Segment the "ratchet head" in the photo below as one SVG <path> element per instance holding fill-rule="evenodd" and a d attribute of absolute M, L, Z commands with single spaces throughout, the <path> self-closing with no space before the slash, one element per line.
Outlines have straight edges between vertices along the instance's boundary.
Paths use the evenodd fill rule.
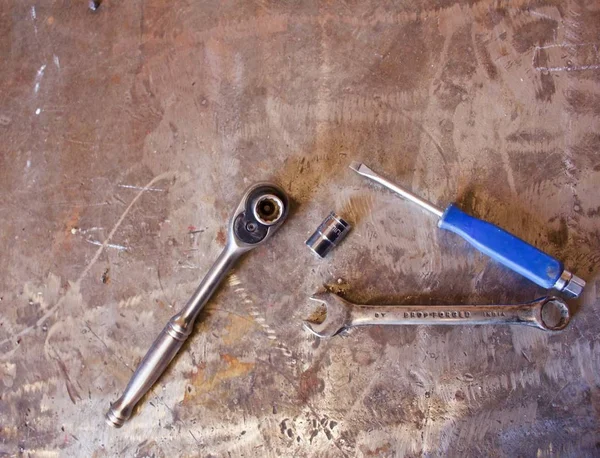
<path fill-rule="evenodd" d="M 332 292 L 321 292 L 312 296 L 310 299 L 325 306 L 325 319 L 319 323 L 308 321 L 303 322 L 304 328 L 319 337 L 324 338 L 331 337 L 339 333 L 351 324 L 351 304 Z"/>
<path fill-rule="evenodd" d="M 231 217 L 228 230 L 228 244 L 236 250 L 247 251 L 267 241 L 277 230 L 285 220 L 289 211 L 289 199 L 283 190 L 275 184 L 262 182 L 254 185 L 247 189 L 240 203 Z"/>

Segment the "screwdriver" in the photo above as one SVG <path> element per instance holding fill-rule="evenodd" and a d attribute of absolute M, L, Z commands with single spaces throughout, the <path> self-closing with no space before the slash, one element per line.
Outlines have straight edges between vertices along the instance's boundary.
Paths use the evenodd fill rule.
<path fill-rule="evenodd" d="M 565 269 L 563 263 L 519 238 L 490 223 L 471 216 L 459 209 L 455 204 L 451 204 L 443 210 L 379 175 L 362 163 L 352 162 L 350 168 L 359 174 L 372 180 L 384 186 L 404 198 L 418 205 L 439 218 L 438 227 L 456 233 L 476 248 L 481 252 L 540 286 L 549 289 L 553 288 L 572 298 L 579 297 L 585 286 L 585 281 Z"/>

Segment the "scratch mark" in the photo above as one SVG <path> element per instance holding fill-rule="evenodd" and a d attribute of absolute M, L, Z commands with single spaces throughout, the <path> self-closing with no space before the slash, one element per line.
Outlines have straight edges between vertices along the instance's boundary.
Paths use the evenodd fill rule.
<path fill-rule="evenodd" d="M 201 445 L 197 439 L 194 435 L 190 429 L 189 432 L 191 436 L 192 436 L 198 446 L 200 446 Z"/>
<path fill-rule="evenodd" d="M 569 72 L 572 71 L 576 71 L 595 70 L 600 69 L 600 64 L 594 64 L 592 65 L 570 66 L 546 67 L 540 67 L 538 66 L 534 68 L 539 71 L 556 72 L 565 71 Z"/>
<path fill-rule="evenodd" d="M 146 189 L 142 189 L 131 201 L 119 218 L 105 240 L 96 252 L 90 261 L 77 278 L 74 286 L 78 286 L 87 275 L 96 263 L 125 219 L 132 208 L 142 196 Z M 0 341 L 0 346 L 4 345 L 9 342 L 15 342 L 22 337 L 32 332 L 43 324 L 61 307 L 65 300 L 66 293 L 63 293 L 62 297 L 59 298 L 55 305 L 50 308 L 38 319 L 34 325 L 29 326 L 7 338 Z M 174 172 L 165 172 L 153 178 L 144 188 L 152 187 L 157 182 L 174 176 Z M 7 360 L 21 346 L 17 345 L 11 350 L 6 352 L 0 356 L 0 360 Z"/>
<path fill-rule="evenodd" d="M 355 398 L 355 400 L 348 410 L 344 414 L 345 418 L 351 418 L 354 413 L 362 404 L 362 403 L 372 388 L 379 380 L 378 374 L 375 374 L 366 385 L 362 391 Z M 376 363 L 383 357 L 383 352 L 377 359 Z"/>
<path fill-rule="evenodd" d="M 67 369 L 63 361 L 58 357 L 55 358 L 59 366 L 63 376 L 65 380 L 65 383 L 68 395 L 73 404 L 76 404 L 76 399 L 83 400 L 75 388 L 69 377 Z"/>
<path fill-rule="evenodd" d="M 35 6 L 32 6 L 31 9 L 31 17 L 33 24 L 34 29 L 34 33 L 37 37 L 38 31 L 36 23 L 37 15 L 36 11 Z"/>
<path fill-rule="evenodd" d="M 93 336 L 102 343 L 105 348 L 132 372 L 134 372 L 134 370 L 120 357 L 113 351 L 112 351 L 102 338 L 96 333 L 93 330 L 87 321 L 86 320 L 85 324 L 88 329 Z"/>
<path fill-rule="evenodd" d="M 597 43 L 589 42 L 585 43 L 574 43 L 576 44 L 564 43 L 555 44 L 544 46 L 535 46 L 532 58 L 532 65 L 534 69 L 540 72 L 568 72 L 577 71 L 596 70 L 600 69 L 600 65 L 597 61 L 598 55 L 598 50 Z M 540 51 L 555 48 L 563 48 L 558 50 L 559 53 L 564 49 L 570 50 L 573 52 L 582 47 L 591 47 L 596 58 L 596 62 L 576 64 L 567 59 L 567 65 L 543 66 L 535 65 L 539 58 Z M 554 58 L 562 60 L 562 59 L 566 58 L 566 54 L 560 55 L 555 53 Z"/>
<path fill-rule="evenodd" d="M 104 228 L 102 227 L 97 227 L 95 226 L 87 229 L 75 228 L 71 229 L 71 233 L 74 234 L 75 234 L 78 232 L 82 234 L 86 234 L 90 232 L 92 232 L 104 230 Z"/>
<path fill-rule="evenodd" d="M 183 269 L 199 269 L 202 267 L 198 265 L 191 264 L 187 263 L 189 264 L 181 264 L 176 268 Z"/>
<path fill-rule="evenodd" d="M 230 285 L 235 288 L 235 293 L 239 295 L 242 301 L 249 309 L 249 313 L 257 324 L 261 327 L 269 340 L 274 341 L 280 340 L 279 341 L 277 348 L 287 359 L 286 363 L 292 367 L 296 365 L 297 361 L 293 356 L 293 352 L 288 348 L 282 340 L 278 338 L 276 331 L 267 323 L 262 313 L 258 308 L 255 303 L 242 285 L 240 278 L 235 274 L 231 274 L 228 280 Z"/>
<path fill-rule="evenodd" d="M 47 356 L 56 361 L 59 367 L 62 376 L 64 380 L 68 395 L 72 403 L 75 404 L 77 403 L 77 399 L 81 401 L 83 399 L 77 391 L 70 378 L 65 364 L 58 353 L 49 343 L 49 339 L 54 331 L 50 331 L 44 344 L 44 349 Z M 62 324 L 58 324 L 59 328 Z"/>
<path fill-rule="evenodd" d="M 161 277 L 160 268 L 160 262 L 156 266 L 158 282 L 162 293 L 167 303 L 171 308 L 174 303 L 175 303 L 172 299 L 171 297 L 167 297 L 167 295 L 163 286 Z"/>
<path fill-rule="evenodd" d="M 38 70 L 35 78 L 34 91 L 37 94 L 40 88 L 41 81 L 44 75 L 44 73 L 46 68 L 46 64 L 43 64 Z M 40 114 L 37 111 L 36 112 L 36 114 Z"/>
<path fill-rule="evenodd" d="M 517 195 L 516 185 L 513 172 L 513 169 L 511 165 L 507 150 L 504 146 L 504 142 L 502 140 L 499 150 L 503 167 L 506 173 L 507 177 L 507 181 L 510 189 L 513 195 Z"/>
<path fill-rule="evenodd" d="M 110 202 L 103 202 L 87 204 L 84 202 L 80 202 L 74 201 L 76 202 L 51 202 L 46 205 L 51 206 L 65 206 L 70 207 L 75 206 L 79 206 L 83 208 L 101 206 L 110 205 Z"/>
<path fill-rule="evenodd" d="M 538 50 L 545 49 L 554 48 L 573 47 L 590 46 L 594 46 L 597 44 L 593 42 L 587 42 L 585 43 L 564 43 L 554 44 L 543 46 L 536 46 L 535 49 L 536 53 Z"/>
<path fill-rule="evenodd" d="M 122 251 L 128 251 L 129 249 L 130 248 L 121 245 L 113 244 L 109 243 L 105 244 L 99 241 L 95 240 L 85 240 L 89 243 L 98 246 L 105 246 L 109 248 L 113 248 Z"/>
<path fill-rule="evenodd" d="M 443 163 L 443 168 L 446 173 L 446 182 L 448 185 L 449 179 L 449 169 L 448 162 L 443 149 L 439 142 L 429 131 L 422 123 L 415 120 L 410 116 L 403 110 L 397 112 L 404 118 L 410 122 L 414 125 L 432 142 L 440 157 Z"/>
<path fill-rule="evenodd" d="M 266 360 L 261 359 L 257 357 L 256 362 L 264 364 L 280 375 L 294 388 L 297 393 L 300 391 L 300 387 L 296 384 L 295 380 L 277 366 Z M 306 402 L 306 406 L 314 416 L 316 418 L 320 418 L 322 417 L 315 409 L 310 402 Z M 348 457 L 348 454 L 344 452 L 339 443 L 339 439 L 334 439 L 333 443 L 340 452 L 344 458 Z M 325 426 L 319 421 L 317 421 L 317 427 L 321 429 L 325 432 Z M 328 344 L 324 345 L 328 347 Z"/>
<path fill-rule="evenodd" d="M 117 306 L 118 308 L 122 308 L 133 307 L 139 305 L 141 302 L 143 297 L 140 295 L 137 295 L 130 297 L 120 301 L 119 302 Z"/>
<path fill-rule="evenodd" d="M 60 61 L 58 56 L 57 55 L 53 55 L 53 59 L 54 65 L 58 68 L 56 69 L 60 69 Z"/>
<path fill-rule="evenodd" d="M 163 192 L 166 190 L 161 188 L 147 187 L 143 187 L 131 185 L 127 185 L 119 184 L 118 187 L 130 189 L 141 190 L 150 191 Z"/>
<path fill-rule="evenodd" d="M 529 10 L 529 13 L 532 15 L 548 19 L 555 21 L 556 19 L 551 16 L 547 14 L 542 13 L 535 11 Z"/>

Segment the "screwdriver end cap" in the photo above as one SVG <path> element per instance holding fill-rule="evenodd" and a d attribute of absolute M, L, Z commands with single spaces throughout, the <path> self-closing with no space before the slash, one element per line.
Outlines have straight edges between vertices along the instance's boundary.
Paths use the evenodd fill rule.
<path fill-rule="evenodd" d="M 577 276 L 566 270 L 565 270 L 557 281 L 555 285 L 555 289 L 559 290 L 568 297 L 572 298 L 576 298 L 580 296 L 586 284 L 584 280 Z"/>

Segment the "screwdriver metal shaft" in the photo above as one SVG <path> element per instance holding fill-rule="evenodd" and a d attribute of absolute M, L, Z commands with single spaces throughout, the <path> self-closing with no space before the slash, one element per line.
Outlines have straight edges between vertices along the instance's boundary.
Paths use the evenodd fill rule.
<path fill-rule="evenodd" d="M 443 215 L 444 211 L 426 200 L 414 194 L 408 190 L 397 185 L 376 173 L 364 164 L 356 162 L 352 162 L 350 168 L 354 170 L 361 175 L 379 183 L 406 199 L 418 205 L 424 209 L 434 214 L 440 219 Z"/>
<path fill-rule="evenodd" d="M 553 288 L 571 297 L 578 297 L 585 286 L 585 281 L 565 269 L 561 261 L 556 259 L 517 237 L 494 225 L 466 214 L 456 206 L 452 204 L 443 210 L 379 175 L 365 165 L 357 162 L 352 162 L 350 168 L 362 175 L 382 185 L 438 217 L 438 227 L 454 232 L 460 236 L 480 251 L 514 271 L 522 275 L 540 286 L 548 289 Z"/>

